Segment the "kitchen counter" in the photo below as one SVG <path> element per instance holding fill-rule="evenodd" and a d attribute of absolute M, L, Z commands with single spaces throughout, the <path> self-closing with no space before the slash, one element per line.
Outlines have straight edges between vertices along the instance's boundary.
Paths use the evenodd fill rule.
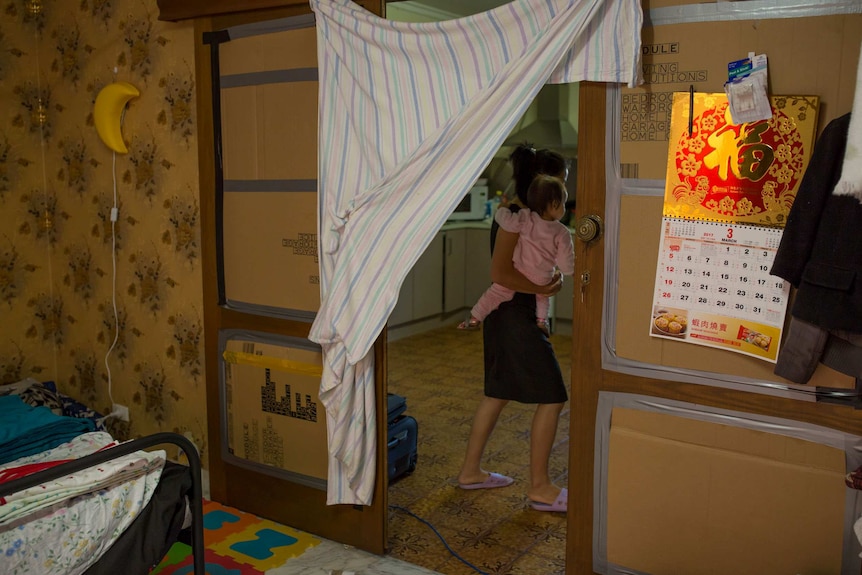
<path fill-rule="evenodd" d="M 492 224 L 491 220 L 469 220 L 459 221 L 447 221 L 441 226 L 440 231 L 444 231 L 462 229 L 475 229 L 490 230 Z M 569 226 L 570 233 L 575 234 L 575 229 Z"/>
<path fill-rule="evenodd" d="M 441 226 L 440 231 L 445 231 L 461 229 L 473 229 L 490 230 L 492 224 L 491 220 L 457 220 L 453 221 L 447 221 Z"/>

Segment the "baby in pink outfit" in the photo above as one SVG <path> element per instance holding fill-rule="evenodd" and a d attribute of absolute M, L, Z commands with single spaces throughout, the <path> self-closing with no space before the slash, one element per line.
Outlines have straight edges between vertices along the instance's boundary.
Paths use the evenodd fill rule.
<path fill-rule="evenodd" d="M 513 261 L 514 267 L 535 284 L 544 285 L 552 281 L 556 268 L 564 275 L 571 276 L 574 272 L 574 253 L 570 230 L 559 221 L 565 213 L 565 204 L 568 198 L 564 182 L 558 178 L 539 174 L 532 182 L 528 191 L 529 209 L 521 209 L 515 212 L 501 207 L 496 211 L 495 219 L 502 229 L 519 234 L 519 238 L 514 251 Z M 470 319 L 458 325 L 458 329 L 476 329 L 484 318 L 504 302 L 512 299 L 515 292 L 494 282 L 483 294 L 472 309 Z M 548 317 L 549 307 L 549 296 L 536 295 L 536 322 L 547 335 L 549 331 Z"/>

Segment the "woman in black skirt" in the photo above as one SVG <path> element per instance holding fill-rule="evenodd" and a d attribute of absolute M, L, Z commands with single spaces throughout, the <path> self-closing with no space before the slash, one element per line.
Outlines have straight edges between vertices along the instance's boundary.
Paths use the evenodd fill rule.
<path fill-rule="evenodd" d="M 549 474 L 549 460 L 557 429 L 560 414 L 568 398 L 561 371 L 552 346 L 546 335 L 536 323 L 535 294 L 554 295 L 561 287 L 561 275 L 545 287 L 534 284 L 516 270 L 512 262 L 518 234 L 500 230 L 495 221 L 491 229 L 491 281 L 517 291 L 515 297 L 487 316 L 483 324 L 485 380 L 483 397 L 475 414 L 463 464 L 458 477 L 459 486 L 464 489 L 484 489 L 512 485 L 513 479 L 497 473 L 491 473 L 482 469 L 481 460 L 489 438 L 503 409 L 509 401 L 536 404 L 531 431 L 530 464 L 530 485 L 526 492 L 533 510 L 567 512 L 567 490 L 554 485 Z M 557 176 L 566 181 L 568 166 L 563 156 L 548 150 L 536 150 L 526 143 L 518 147 L 511 155 L 517 197 L 510 206 L 513 212 L 525 206 L 527 190 L 532 179 L 538 174 Z"/>

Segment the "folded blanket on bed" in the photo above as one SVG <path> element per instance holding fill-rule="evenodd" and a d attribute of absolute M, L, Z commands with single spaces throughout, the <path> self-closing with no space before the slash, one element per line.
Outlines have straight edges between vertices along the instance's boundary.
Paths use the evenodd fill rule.
<path fill-rule="evenodd" d="M 157 481 L 165 462 L 165 451 L 157 450 L 152 452 L 138 451 L 71 474 L 59 479 L 33 486 L 0 499 L 0 530 L 16 521 L 80 496 L 109 489 L 140 477 L 154 473 Z M 117 444 L 108 433 L 100 432 L 81 434 L 68 442 L 40 454 L 14 461 L 7 466 L 0 466 L 0 481 L 6 475 L 15 475 L 17 470 L 27 471 L 35 465 L 57 461 L 61 462 L 79 458 Z"/>
<path fill-rule="evenodd" d="M 42 499 L 37 489 L 22 493 L 27 499 L 10 496 L 9 506 L 28 505 L 27 509 L 18 509 L 18 514 L 24 511 L 28 514 L 0 527 L 0 572 L 4 575 L 81 575 L 108 550 L 139 516 L 151 499 L 159 484 L 166 453 L 162 450 L 144 454 L 146 472 L 130 480 L 100 485 L 93 491 L 78 496 L 68 492 L 62 496 L 73 495 L 70 500 L 52 501 Z M 14 462 L 7 467 L 27 465 L 43 461 L 70 459 L 76 459 L 110 445 L 113 441 L 109 434 L 101 432 L 81 434 L 71 441 L 48 452 L 33 455 Z M 81 472 L 65 478 L 72 480 L 73 488 L 81 487 L 89 481 Z M 58 496 L 64 488 L 58 485 L 60 491 L 51 491 Z M 52 488 L 52 484 L 43 484 L 46 489 Z M 142 470 L 136 462 L 137 472 Z M 100 464 L 96 470 L 105 468 Z"/>
<path fill-rule="evenodd" d="M 54 448 L 83 433 L 93 431 L 95 427 L 91 420 L 59 416 L 46 407 L 34 407 L 25 403 L 16 395 L 0 396 L 0 413 L 4 414 L 0 422 L 0 465 L 22 457 Z"/>

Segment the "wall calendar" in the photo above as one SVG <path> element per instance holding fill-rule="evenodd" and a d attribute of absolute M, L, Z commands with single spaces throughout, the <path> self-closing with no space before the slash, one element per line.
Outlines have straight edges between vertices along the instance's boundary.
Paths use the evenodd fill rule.
<path fill-rule="evenodd" d="M 789 293 L 789 285 L 782 279 L 768 274 L 781 237 L 781 230 L 738 224 L 664 218 L 651 331 L 652 335 L 677 339 L 714 347 L 722 347 L 775 362 Z"/>
<path fill-rule="evenodd" d="M 670 137 L 670 146 L 653 308 L 649 335 L 732 351 L 773 362 L 777 359 L 790 291 L 789 283 L 769 273 L 782 236 L 782 229 L 812 150 L 818 98 L 814 97 L 772 97 L 773 115 L 772 119 L 733 126 L 725 94 L 677 94 L 674 98 Z"/>

